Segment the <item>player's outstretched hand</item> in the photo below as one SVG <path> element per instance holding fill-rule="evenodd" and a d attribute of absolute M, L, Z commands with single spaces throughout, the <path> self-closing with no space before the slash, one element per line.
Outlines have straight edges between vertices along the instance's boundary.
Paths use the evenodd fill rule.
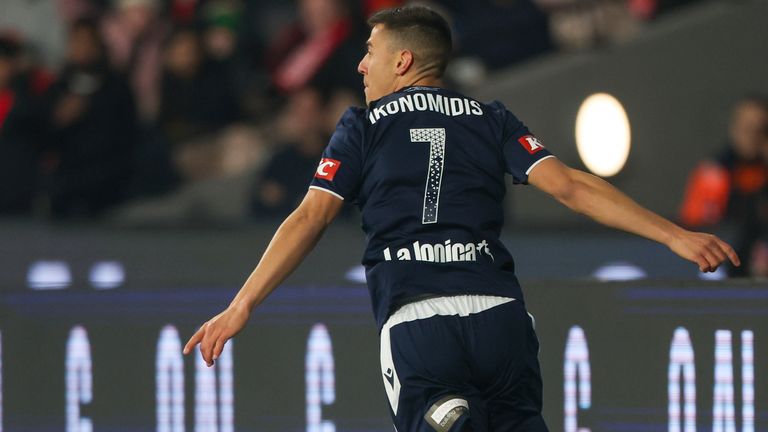
<path fill-rule="evenodd" d="M 729 260 L 736 266 L 740 265 L 739 257 L 730 245 L 714 235 L 705 233 L 686 231 L 682 231 L 682 233 L 672 239 L 669 245 L 670 249 L 680 256 L 697 264 L 701 272 L 714 272 L 724 261 Z"/>
<path fill-rule="evenodd" d="M 244 308 L 230 306 L 230 307 L 203 324 L 200 328 L 189 340 L 183 349 L 183 353 L 187 356 L 199 343 L 201 354 L 208 367 L 211 367 L 221 354 L 226 342 L 240 332 L 247 322 L 250 314 L 248 310 Z"/>

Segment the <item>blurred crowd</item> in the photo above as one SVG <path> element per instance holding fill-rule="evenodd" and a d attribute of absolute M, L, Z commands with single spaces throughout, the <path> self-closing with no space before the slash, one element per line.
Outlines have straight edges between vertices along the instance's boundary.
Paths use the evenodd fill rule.
<path fill-rule="evenodd" d="M 196 182 L 245 174 L 251 184 L 247 208 L 256 216 L 277 214 L 293 207 L 310 176 L 327 139 L 345 106 L 361 104 L 356 95 L 361 82 L 355 69 L 364 41 L 362 12 L 339 0 L 303 0 L 296 4 L 241 2 L 234 0 L 174 0 L 166 3 L 158 0 L 60 0 L 54 3 L 65 39 L 59 61 L 46 65 L 32 36 L 15 29 L 0 29 L 0 177 L 0 214 L 30 215 L 60 219 L 95 218 L 125 201 L 170 195 Z M 271 35 L 261 30 L 276 26 L 267 21 L 286 15 Z"/>
<path fill-rule="evenodd" d="M 0 27 L 0 214 L 60 219 L 95 218 L 125 203 L 148 202 L 172 208 L 169 219 L 214 218 L 224 196 L 238 195 L 232 213 L 261 217 L 283 216 L 302 197 L 323 148 L 344 108 L 361 104 L 361 79 L 356 70 L 368 32 L 364 18 L 380 8 L 402 5 L 403 0 L 261 0 L 56 0 L 49 2 L 5 0 Z M 647 19 L 685 0 L 483 0 L 476 2 L 437 0 L 428 3 L 450 17 L 455 32 L 457 65 L 448 75 L 457 84 L 472 84 L 488 70 L 504 67 L 554 49 L 577 49 L 622 37 L 633 26 L 625 24 Z M 196 187 L 218 182 L 218 187 Z"/>

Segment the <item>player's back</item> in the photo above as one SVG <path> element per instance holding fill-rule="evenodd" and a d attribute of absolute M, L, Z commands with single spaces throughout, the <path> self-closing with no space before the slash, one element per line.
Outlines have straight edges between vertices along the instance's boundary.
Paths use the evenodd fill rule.
<path fill-rule="evenodd" d="M 338 162 L 339 177 L 347 164 L 348 170 L 337 183 L 348 183 L 339 189 L 317 177 L 313 185 L 356 199 L 362 213 L 363 227 L 368 239 L 364 260 L 377 320 L 380 325 L 395 305 L 426 295 L 480 294 L 500 295 L 522 299 L 522 294 L 514 274 L 514 261 L 499 239 L 503 218 L 503 200 L 505 193 L 504 172 L 512 172 L 515 182 L 526 182 L 529 167 L 549 154 L 500 103 L 486 105 L 457 93 L 434 87 L 410 87 L 373 102 L 367 110 L 348 110 L 326 152 L 325 163 Z"/>

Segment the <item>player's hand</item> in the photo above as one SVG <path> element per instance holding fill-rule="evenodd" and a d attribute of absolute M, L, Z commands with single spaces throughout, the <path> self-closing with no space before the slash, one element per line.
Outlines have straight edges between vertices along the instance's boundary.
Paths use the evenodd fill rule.
<path fill-rule="evenodd" d="M 201 328 L 189 339 L 182 352 L 187 356 L 199 343 L 201 355 L 208 367 L 211 367 L 221 354 L 226 342 L 240 332 L 247 322 L 251 311 L 244 307 L 231 306 L 199 327 Z"/>
<path fill-rule="evenodd" d="M 740 259 L 734 250 L 730 245 L 714 235 L 705 233 L 684 231 L 672 239 L 669 245 L 670 249 L 681 257 L 693 262 L 697 264 L 701 272 L 714 272 L 724 262 L 728 260 L 736 266 L 740 266 Z"/>

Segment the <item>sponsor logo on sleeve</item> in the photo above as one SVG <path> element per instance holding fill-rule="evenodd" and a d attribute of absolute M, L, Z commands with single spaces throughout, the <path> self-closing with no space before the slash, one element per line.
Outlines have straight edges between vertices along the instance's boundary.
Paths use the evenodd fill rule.
<path fill-rule="evenodd" d="M 530 154 L 534 154 L 544 148 L 544 145 L 535 137 L 531 135 L 526 135 L 519 138 L 518 141 Z"/>
<path fill-rule="evenodd" d="M 318 166 L 314 177 L 317 178 L 332 181 L 337 171 L 341 164 L 341 162 L 337 160 L 328 158 L 322 158 Z"/>

